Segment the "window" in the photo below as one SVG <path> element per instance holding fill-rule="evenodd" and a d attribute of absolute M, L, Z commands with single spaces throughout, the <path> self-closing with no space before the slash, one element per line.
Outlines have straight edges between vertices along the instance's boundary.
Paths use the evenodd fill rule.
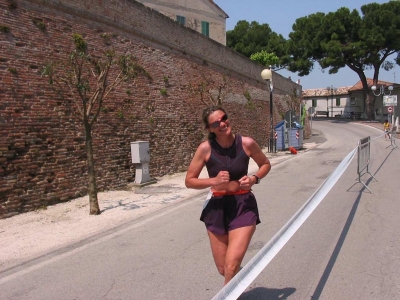
<path fill-rule="evenodd" d="M 313 99 L 313 107 L 317 107 L 317 99 Z"/>
<path fill-rule="evenodd" d="M 209 37 L 209 23 L 204 21 L 201 22 L 202 28 L 202 34 L 208 37 Z"/>
<path fill-rule="evenodd" d="M 336 106 L 340 106 L 341 104 L 340 105 L 341 100 L 340 102 L 341 99 L 340 98 L 336 98 Z"/>
<path fill-rule="evenodd" d="M 355 97 L 351 97 L 350 105 L 357 105 L 357 98 Z"/>
<path fill-rule="evenodd" d="M 179 24 L 184 25 L 185 25 L 186 21 L 186 18 L 183 16 L 179 16 L 178 14 L 176 17 L 176 20 Z"/>

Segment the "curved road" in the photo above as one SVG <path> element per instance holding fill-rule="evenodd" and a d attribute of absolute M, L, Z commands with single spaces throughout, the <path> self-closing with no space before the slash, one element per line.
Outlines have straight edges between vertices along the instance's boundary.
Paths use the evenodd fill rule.
<path fill-rule="evenodd" d="M 362 177 L 362 181 L 367 183 L 373 194 L 366 190 L 357 181 L 357 155 L 347 170 L 310 217 L 288 243 L 251 286 L 252 290 L 244 294 L 240 299 L 336 299 L 398 299 L 400 294 L 400 255 L 399 222 L 400 204 L 397 186 L 398 182 L 400 149 L 395 149 L 382 137 L 371 142 L 371 161 L 369 169 L 378 182 L 367 174 Z M 358 139 L 368 136 L 375 137 L 381 135 L 382 131 L 355 123 L 326 121 L 317 121 L 312 125 L 325 133 L 327 142 L 293 160 L 276 167 L 273 174 L 263 190 L 279 191 L 279 199 L 274 196 L 265 195 L 265 201 L 259 197 L 262 208 L 261 215 L 267 218 L 267 230 L 257 232 L 257 240 L 269 239 L 270 231 L 276 232 L 316 189 L 346 155 L 357 146 Z M 285 183 L 279 181 L 280 176 L 287 179 Z"/>
<path fill-rule="evenodd" d="M 372 142 L 370 171 L 378 181 L 373 180 L 368 174 L 363 176 L 373 194 L 355 181 L 357 177 L 357 157 L 310 217 L 240 298 L 245 299 L 397 299 L 400 294 L 400 246 L 399 229 L 400 202 L 396 185 L 398 181 L 400 149 L 393 149 L 383 137 Z M 198 220 L 204 199 L 202 195 L 140 219 L 81 243 L 80 247 L 39 259 L 20 267 L 14 272 L 0 279 L 0 299 L 163 299 L 211 299 L 222 286 L 223 280 L 214 266 L 203 224 Z M 373 128 L 353 123 L 330 120 L 314 121 L 313 128 L 323 132 L 328 141 L 316 148 L 276 165 L 268 176 L 254 190 L 258 200 L 262 223 L 258 227 L 245 259 L 245 263 L 260 250 L 263 246 L 309 198 L 350 151 L 356 147 L 359 139 L 368 136 L 375 137 L 383 133 Z"/>

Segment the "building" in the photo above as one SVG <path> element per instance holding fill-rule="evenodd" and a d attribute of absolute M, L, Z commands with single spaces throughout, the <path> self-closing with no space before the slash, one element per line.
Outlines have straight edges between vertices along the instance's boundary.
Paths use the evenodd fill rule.
<path fill-rule="evenodd" d="M 306 107 L 309 115 L 318 116 L 324 115 L 325 116 L 333 117 L 336 115 L 344 115 L 353 111 L 360 111 L 360 109 L 356 102 L 351 102 L 350 90 L 351 86 L 346 87 L 334 88 L 332 87 L 316 89 L 308 89 L 303 91 L 303 99 L 306 103 Z"/>
<path fill-rule="evenodd" d="M 211 0 L 199 0 L 195 1 L 177 0 L 136 0 L 139 2 L 165 15 L 183 25 L 207 36 L 223 45 L 226 45 L 226 20 L 229 16 L 216 4 Z"/>
<path fill-rule="evenodd" d="M 305 100 L 308 113 L 313 116 L 346 117 L 354 116 L 356 118 L 367 118 L 365 111 L 364 95 L 361 80 L 355 84 L 356 85 L 336 88 L 332 87 L 303 90 L 303 100 Z M 388 86 L 393 86 L 393 90 L 390 95 L 400 97 L 400 85 L 384 81 L 378 81 L 377 91 L 375 91 L 376 97 L 374 113 L 374 119 L 383 122 L 384 119 L 388 118 L 388 112 L 383 102 L 383 97 L 389 94 Z M 373 85 L 373 79 L 367 77 L 367 82 L 370 89 Z M 399 116 L 400 110 L 394 105 L 394 115 Z M 381 87 L 385 91 L 385 95 L 380 91 Z"/>

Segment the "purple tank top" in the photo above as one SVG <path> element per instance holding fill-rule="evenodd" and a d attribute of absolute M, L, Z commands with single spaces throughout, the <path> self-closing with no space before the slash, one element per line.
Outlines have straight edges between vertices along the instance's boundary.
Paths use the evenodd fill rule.
<path fill-rule="evenodd" d="M 230 175 L 230 180 L 238 180 L 244 176 L 248 173 L 249 156 L 245 152 L 242 145 L 242 137 L 239 135 L 235 135 L 235 140 L 231 147 L 227 148 L 223 148 L 219 145 L 215 139 L 209 140 L 211 148 L 211 154 L 209 159 L 206 163 L 206 167 L 210 178 L 216 177 L 220 171 L 228 171 Z"/>

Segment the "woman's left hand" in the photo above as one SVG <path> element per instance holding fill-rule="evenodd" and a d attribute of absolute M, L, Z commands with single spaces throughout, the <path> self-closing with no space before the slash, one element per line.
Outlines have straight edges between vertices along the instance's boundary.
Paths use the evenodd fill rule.
<path fill-rule="evenodd" d="M 250 190 L 254 183 L 255 183 L 254 180 L 253 176 L 247 176 L 247 175 L 239 179 L 240 189 L 243 190 Z"/>

